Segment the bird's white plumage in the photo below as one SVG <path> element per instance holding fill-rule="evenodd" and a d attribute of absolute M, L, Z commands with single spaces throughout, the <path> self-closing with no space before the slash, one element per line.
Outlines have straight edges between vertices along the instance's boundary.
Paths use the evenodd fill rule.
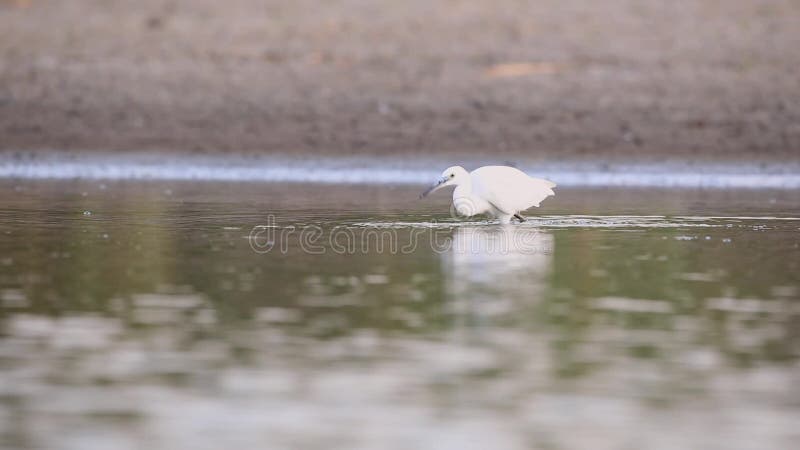
<path fill-rule="evenodd" d="M 556 186 L 552 181 L 530 177 L 516 168 L 504 166 L 487 166 L 468 172 L 460 166 L 454 166 L 445 170 L 440 178 L 432 187 L 422 194 L 422 197 L 445 186 L 452 185 L 456 186 L 453 195 L 453 203 L 455 211 L 460 215 L 471 216 L 478 214 L 488 214 L 499 219 L 505 223 L 510 222 L 511 217 L 533 206 L 538 206 L 546 197 L 555 195 L 552 189 Z"/>
<path fill-rule="evenodd" d="M 520 212 L 539 205 L 546 197 L 555 195 L 552 189 L 556 184 L 544 179 L 533 178 L 516 168 L 504 166 L 484 166 L 471 172 L 470 176 L 472 183 L 472 194 L 483 198 L 501 212 L 512 216 Z"/>

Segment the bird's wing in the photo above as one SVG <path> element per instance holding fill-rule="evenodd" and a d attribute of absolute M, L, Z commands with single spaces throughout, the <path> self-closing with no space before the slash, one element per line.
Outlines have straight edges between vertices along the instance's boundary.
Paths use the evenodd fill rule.
<path fill-rule="evenodd" d="M 539 206 L 540 202 L 549 196 L 554 195 L 552 189 L 556 185 L 548 180 L 529 177 L 523 172 L 515 168 L 503 166 L 486 166 L 475 170 L 470 174 L 472 182 L 473 194 L 480 196 L 486 200 L 499 210 L 510 215 L 523 211 L 533 206 Z"/>

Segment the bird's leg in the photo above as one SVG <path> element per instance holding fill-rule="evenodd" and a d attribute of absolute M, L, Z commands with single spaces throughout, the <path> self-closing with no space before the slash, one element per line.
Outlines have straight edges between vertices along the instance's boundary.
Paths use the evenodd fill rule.
<path fill-rule="evenodd" d="M 517 213 L 513 215 L 515 216 L 513 217 L 517 218 L 520 222 L 525 222 L 526 220 L 521 214 Z"/>

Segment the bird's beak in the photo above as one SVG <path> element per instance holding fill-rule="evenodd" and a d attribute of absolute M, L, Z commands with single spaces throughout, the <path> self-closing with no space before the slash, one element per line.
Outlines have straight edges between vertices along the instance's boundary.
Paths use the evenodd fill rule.
<path fill-rule="evenodd" d="M 449 179 L 445 177 L 441 177 L 426 190 L 421 194 L 420 195 L 420 199 L 425 197 L 443 187 L 448 180 Z"/>

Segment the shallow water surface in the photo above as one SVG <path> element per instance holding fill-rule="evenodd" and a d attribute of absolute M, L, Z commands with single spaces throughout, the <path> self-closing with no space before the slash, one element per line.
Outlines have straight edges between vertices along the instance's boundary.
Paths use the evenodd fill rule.
<path fill-rule="evenodd" d="M 561 190 L 523 224 L 504 226 L 485 220 L 452 220 L 445 195 L 420 203 L 414 190 L 400 187 L 271 185 L 267 184 L 5 181 L 0 188 L 0 444 L 8 448 L 242 448 L 789 448 L 800 439 L 800 366 L 800 199 L 795 191 Z"/>

